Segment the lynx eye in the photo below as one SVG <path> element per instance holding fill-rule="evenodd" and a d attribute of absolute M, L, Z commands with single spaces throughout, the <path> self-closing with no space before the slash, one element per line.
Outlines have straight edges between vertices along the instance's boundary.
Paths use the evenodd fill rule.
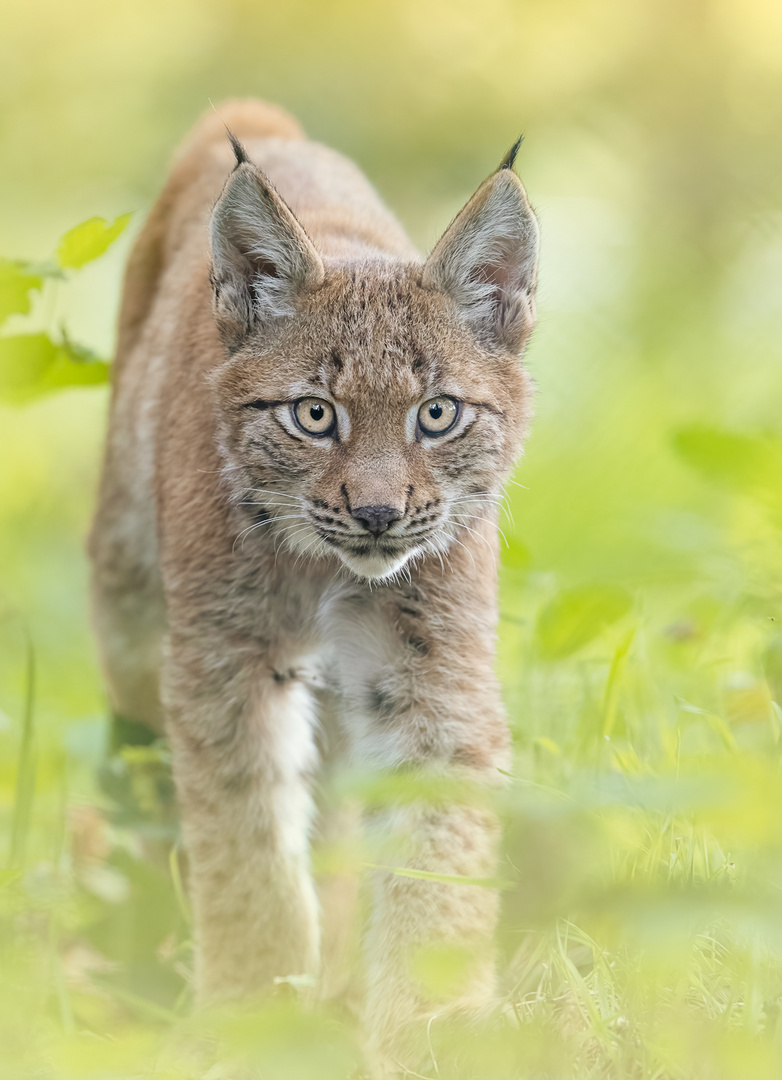
<path fill-rule="evenodd" d="M 426 434 L 432 436 L 439 436 L 448 431 L 455 423 L 459 414 L 459 403 L 451 397 L 438 397 L 425 402 L 420 408 L 418 414 L 418 420 L 421 430 Z"/>
<path fill-rule="evenodd" d="M 331 434 L 335 426 L 335 411 L 332 405 L 325 400 L 311 397 L 297 400 L 293 406 L 293 415 L 299 427 L 307 433 L 316 437 L 322 437 Z"/>

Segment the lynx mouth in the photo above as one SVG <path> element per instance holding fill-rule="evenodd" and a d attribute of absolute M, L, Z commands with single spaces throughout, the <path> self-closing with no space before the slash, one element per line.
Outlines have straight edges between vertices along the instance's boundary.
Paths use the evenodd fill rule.
<path fill-rule="evenodd" d="M 335 547 L 336 552 L 347 567 L 357 576 L 371 580 L 381 580 L 391 576 L 401 569 L 418 550 L 416 546 L 406 546 L 398 545 L 390 546 L 375 543 L 365 546 L 348 547 L 341 545 Z"/>

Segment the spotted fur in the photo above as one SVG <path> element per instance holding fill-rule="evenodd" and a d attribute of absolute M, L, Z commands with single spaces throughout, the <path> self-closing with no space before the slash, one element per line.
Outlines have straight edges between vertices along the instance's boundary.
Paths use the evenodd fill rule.
<path fill-rule="evenodd" d="M 232 141 L 217 116 L 206 116 L 185 144 L 131 256 L 125 286 L 105 464 L 91 542 L 95 619 L 113 706 L 122 714 L 167 731 L 190 860 L 200 1002 L 265 991 L 285 976 L 319 973 L 321 932 L 309 861 L 315 779 L 323 763 L 324 693 L 339 704 L 339 735 L 352 761 L 374 770 L 462 776 L 492 786 L 508 765 L 508 736 L 494 674 L 497 502 L 521 445 L 530 414 L 530 384 L 520 358 L 534 321 L 538 227 L 509 157 L 479 189 L 424 261 L 354 164 L 305 138 L 293 119 L 270 106 L 249 100 L 220 108 Z M 369 1059 L 377 1076 L 417 1066 L 430 1018 L 489 1007 L 493 983 L 490 945 L 497 900 L 491 889 L 378 873 L 367 950 L 366 1028 Z M 437 875 L 492 877 L 498 836 L 491 816 L 473 805 L 390 809 L 381 824 L 396 859 Z M 471 976 L 451 1001 L 433 1001 L 413 977 L 415 949 L 452 942 L 472 951 Z M 445 394 L 455 403 L 454 427 L 435 437 L 422 427 L 421 406 Z M 295 403 L 311 397 L 333 425 L 322 438 L 303 429 Z"/>

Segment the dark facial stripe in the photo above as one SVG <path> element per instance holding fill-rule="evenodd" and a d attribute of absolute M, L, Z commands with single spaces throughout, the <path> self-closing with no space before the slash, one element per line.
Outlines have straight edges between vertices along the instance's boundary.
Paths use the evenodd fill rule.
<path fill-rule="evenodd" d="M 282 422 L 278 419 L 276 415 L 271 416 L 278 428 L 284 432 L 290 439 L 300 444 L 305 444 L 309 439 L 305 436 L 300 436 L 295 434 L 288 430 Z"/>
<path fill-rule="evenodd" d="M 241 404 L 241 408 L 250 408 L 262 411 L 277 407 L 277 406 L 290 403 L 286 400 L 274 400 L 254 399 L 254 400 Z"/>
<path fill-rule="evenodd" d="M 504 420 L 506 418 L 504 412 L 487 402 L 476 402 L 470 401 L 466 403 L 477 408 L 483 408 L 499 418 Z"/>
<path fill-rule="evenodd" d="M 286 456 L 281 451 L 281 447 L 271 439 L 262 433 L 256 438 L 248 439 L 248 445 L 259 449 L 284 473 L 291 477 L 303 477 L 308 473 L 305 465 L 298 466 L 290 455 Z"/>
<path fill-rule="evenodd" d="M 459 433 L 446 440 L 450 443 L 455 443 L 467 437 L 475 426 L 476 420 L 473 420 Z"/>

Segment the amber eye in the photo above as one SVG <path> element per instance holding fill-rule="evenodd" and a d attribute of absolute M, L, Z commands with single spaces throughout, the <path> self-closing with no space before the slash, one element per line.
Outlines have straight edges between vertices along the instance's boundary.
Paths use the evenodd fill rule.
<path fill-rule="evenodd" d="M 335 410 L 331 404 L 321 399 L 311 397 L 298 400 L 293 406 L 293 411 L 296 422 L 306 433 L 317 437 L 331 434 L 335 425 Z"/>
<path fill-rule="evenodd" d="M 418 420 L 420 427 L 425 434 L 433 436 L 442 435 L 454 425 L 460 412 L 458 402 L 449 397 L 438 397 L 425 402 L 420 408 L 418 414 Z"/>

